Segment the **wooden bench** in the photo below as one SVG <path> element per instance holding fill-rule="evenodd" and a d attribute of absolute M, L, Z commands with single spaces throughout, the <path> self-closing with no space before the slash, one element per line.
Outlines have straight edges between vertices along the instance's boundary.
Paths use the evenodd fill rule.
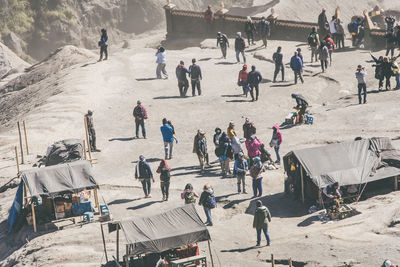
<path fill-rule="evenodd" d="M 202 256 L 198 255 L 200 256 L 194 256 L 177 260 L 171 261 L 172 267 L 181 267 L 188 266 L 195 263 L 197 261 L 201 261 L 201 266 L 207 266 L 206 256 Z"/>

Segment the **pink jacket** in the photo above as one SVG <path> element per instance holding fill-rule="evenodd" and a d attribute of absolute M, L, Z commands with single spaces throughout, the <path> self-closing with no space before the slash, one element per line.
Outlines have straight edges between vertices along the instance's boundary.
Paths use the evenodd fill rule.
<path fill-rule="evenodd" d="M 280 146 L 282 142 L 282 135 L 280 131 L 279 130 L 279 126 L 277 125 L 275 125 L 272 127 L 276 129 L 276 133 L 274 135 L 273 133 L 272 139 L 276 139 L 278 140 L 278 144 L 276 145 Z"/>
<path fill-rule="evenodd" d="M 258 139 L 253 140 L 249 139 L 245 142 L 249 157 L 255 157 L 260 155 L 262 153 L 259 150 L 262 144 Z"/>

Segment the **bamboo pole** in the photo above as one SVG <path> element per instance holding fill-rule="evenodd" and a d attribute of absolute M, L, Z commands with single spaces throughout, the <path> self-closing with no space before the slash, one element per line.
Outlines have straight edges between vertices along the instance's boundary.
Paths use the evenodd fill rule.
<path fill-rule="evenodd" d="M 117 234 L 117 238 L 116 247 L 117 261 L 119 264 L 119 224 L 118 222 L 116 226 Z"/>
<path fill-rule="evenodd" d="M 129 258 L 128 245 L 126 245 L 126 267 L 129 267 Z"/>
<path fill-rule="evenodd" d="M 214 267 L 214 263 L 211 249 L 210 240 L 208 240 L 208 245 L 210 256 L 211 262 L 211 266 Z"/>
<path fill-rule="evenodd" d="M 95 204 L 97 208 L 99 213 L 100 213 L 100 209 L 98 195 L 97 188 L 94 189 Z"/>
<path fill-rule="evenodd" d="M 23 194 L 24 202 L 23 200 L 24 206 L 25 206 L 27 202 L 27 196 L 26 185 L 27 184 L 23 183 Z"/>
<path fill-rule="evenodd" d="M 105 255 L 107 263 L 108 262 L 108 258 L 107 253 L 105 240 L 103 226 L 103 224 L 101 224 L 101 229 L 103 244 Z"/>
<path fill-rule="evenodd" d="M 398 188 L 398 180 L 399 176 L 395 176 L 394 179 L 394 190 L 396 190 L 397 192 Z"/>
<path fill-rule="evenodd" d="M 275 265 L 274 256 L 275 255 L 271 254 L 271 266 L 274 267 Z"/>
<path fill-rule="evenodd" d="M 22 142 L 21 129 L 20 124 L 21 123 L 17 122 L 18 131 L 19 135 L 19 139 L 21 154 L 21 164 L 24 164 L 24 158 L 23 147 Z"/>
<path fill-rule="evenodd" d="M 304 181 L 303 172 L 303 168 L 301 165 L 300 167 L 301 183 L 301 191 L 302 203 L 304 203 Z"/>
<path fill-rule="evenodd" d="M 29 150 L 28 141 L 25 122 L 24 120 L 23 122 L 24 135 L 25 139 L 26 151 L 27 155 L 29 155 Z"/>
<path fill-rule="evenodd" d="M 87 122 L 87 118 L 85 116 L 84 119 L 84 124 L 85 128 L 86 140 L 88 151 L 89 157 L 89 159 L 92 163 L 91 148 L 91 147 L 89 139 L 89 135 Z"/>
<path fill-rule="evenodd" d="M 17 175 L 19 175 L 20 171 L 19 163 L 18 156 L 17 146 L 13 147 L 15 148 L 16 164 L 17 168 Z"/>
<path fill-rule="evenodd" d="M 35 213 L 33 199 L 31 203 L 32 215 L 33 223 L 34 231 L 36 234 L 37 230 L 36 223 L 36 218 Z"/>
<path fill-rule="evenodd" d="M 86 146 L 86 142 L 87 141 L 83 140 L 83 145 L 84 155 L 83 155 L 85 160 L 87 160 L 87 155 Z"/>

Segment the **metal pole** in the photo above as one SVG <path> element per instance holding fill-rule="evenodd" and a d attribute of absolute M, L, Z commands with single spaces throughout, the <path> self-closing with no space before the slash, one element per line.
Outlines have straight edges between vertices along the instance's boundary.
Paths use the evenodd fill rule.
<path fill-rule="evenodd" d="M 128 245 L 126 245 L 126 267 L 129 267 L 129 259 L 130 257 L 129 256 Z"/>
<path fill-rule="evenodd" d="M 20 124 L 21 123 L 17 122 L 18 131 L 19 135 L 20 148 L 21 152 L 21 164 L 24 164 L 24 158 L 23 147 L 22 142 L 21 129 Z"/>
<path fill-rule="evenodd" d="M 118 264 L 119 262 L 119 222 L 116 226 L 117 231 L 117 235 L 116 250 Z"/>
<path fill-rule="evenodd" d="M 27 155 L 29 155 L 29 151 L 28 142 L 26 128 L 25 121 L 23 121 L 23 126 L 24 132 L 25 142 Z"/>
<path fill-rule="evenodd" d="M 101 224 L 101 229 L 103 244 L 105 255 L 107 263 L 108 262 L 108 258 L 107 253 L 105 240 L 103 226 L 103 224 Z"/>
<path fill-rule="evenodd" d="M 211 266 L 214 267 L 214 265 L 212 253 L 210 244 L 210 240 L 208 240 L 208 245 L 211 261 Z"/>

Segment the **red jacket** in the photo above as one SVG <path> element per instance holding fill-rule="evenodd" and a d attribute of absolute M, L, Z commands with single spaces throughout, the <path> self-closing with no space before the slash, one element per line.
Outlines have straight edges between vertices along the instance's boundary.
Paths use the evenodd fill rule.
<path fill-rule="evenodd" d="M 332 50 L 333 52 L 335 48 L 335 44 L 332 38 L 329 37 L 325 38 L 325 40 L 326 42 L 330 42 L 332 44 L 331 48 L 332 46 Z"/>

